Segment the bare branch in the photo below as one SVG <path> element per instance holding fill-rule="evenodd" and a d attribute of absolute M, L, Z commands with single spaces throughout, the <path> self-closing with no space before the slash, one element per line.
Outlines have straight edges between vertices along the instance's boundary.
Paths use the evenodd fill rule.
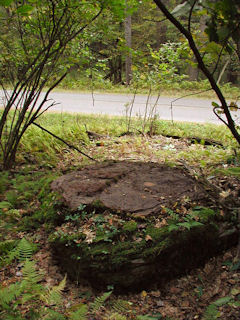
<path fill-rule="evenodd" d="M 217 111 L 218 108 L 219 110 L 219 107 L 214 107 L 213 110 L 214 113 L 220 121 L 224 123 L 227 127 L 229 127 L 228 123 L 223 119 L 220 117 Z"/>
<path fill-rule="evenodd" d="M 60 141 L 68 146 L 68 147 L 77 151 L 91 160 L 97 162 L 97 160 L 91 157 L 76 147 L 70 144 L 61 138 L 57 136 L 48 130 L 44 128 L 40 125 L 34 122 L 33 123 L 34 125 L 38 127 L 42 130 L 49 134 Z"/>
<path fill-rule="evenodd" d="M 194 8 L 198 0 L 195 0 L 192 5 L 189 13 L 188 20 L 188 31 L 191 32 L 191 20 Z"/>
<path fill-rule="evenodd" d="M 182 96 L 171 101 L 171 108 L 170 106 L 171 112 L 171 120 L 173 123 L 173 103 L 184 98 L 191 96 L 200 94 L 206 92 L 213 90 L 214 89 L 210 88 L 208 89 L 196 92 Z"/>

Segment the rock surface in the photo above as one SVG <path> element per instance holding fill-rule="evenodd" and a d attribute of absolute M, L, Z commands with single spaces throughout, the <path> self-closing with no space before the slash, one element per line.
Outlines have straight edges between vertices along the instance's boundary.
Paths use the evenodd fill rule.
<path fill-rule="evenodd" d="M 118 162 L 106 163 L 88 167 L 81 170 L 67 174 L 59 178 L 52 183 L 52 189 L 61 194 L 67 206 L 74 210 L 78 208 L 81 204 L 90 204 L 98 202 L 104 207 L 116 212 L 122 212 L 140 216 L 146 216 L 156 213 L 160 210 L 162 205 L 169 206 L 184 199 L 192 202 L 206 199 L 206 194 L 193 178 L 186 174 L 183 170 L 153 163 L 129 162 Z"/>

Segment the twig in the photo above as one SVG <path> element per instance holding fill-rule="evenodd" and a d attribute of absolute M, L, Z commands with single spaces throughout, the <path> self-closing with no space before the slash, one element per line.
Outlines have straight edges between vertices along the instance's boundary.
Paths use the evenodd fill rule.
<path fill-rule="evenodd" d="M 219 107 L 214 107 L 213 110 L 214 113 L 220 121 L 224 123 L 227 127 L 229 127 L 228 123 L 223 119 L 221 118 L 217 112 L 217 109 L 219 109 Z"/>
<path fill-rule="evenodd" d="M 191 19 L 194 8 L 198 0 L 195 0 L 192 5 L 189 13 L 188 20 L 188 31 L 191 32 Z"/>
<path fill-rule="evenodd" d="M 152 89 L 150 85 L 149 91 L 146 102 L 145 111 L 143 122 L 142 127 L 142 131 L 144 134 L 146 123 L 147 114 L 148 110 L 148 106 L 151 95 Z"/>
<path fill-rule="evenodd" d="M 224 66 L 221 71 L 219 75 L 217 80 L 217 84 L 219 85 L 222 77 L 227 67 L 231 60 L 231 58 L 229 58 L 224 65 Z"/>
<path fill-rule="evenodd" d="M 171 120 L 173 124 L 173 103 L 179 100 L 190 96 L 199 94 L 209 91 L 214 90 L 211 88 L 197 92 L 185 95 L 175 99 L 171 101 L 171 108 L 170 106 L 171 112 Z"/>
<path fill-rule="evenodd" d="M 130 127 L 132 115 L 132 112 L 136 96 L 138 88 L 138 83 L 137 83 L 134 93 L 133 98 L 131 102 L 131 105 L 129 111 L 130 109 L 129 114 L 129 116 L 127 128 L 127 132 L 131 131 L 130 130 Z"/>
<path fill-rule="evenodd" d="M 86 154 L 82 151 L 76 147 L 70 144 L 61 138 L 57 136 L 48 130 L 44 128 L 40 125 L 34 122 L 32 122 L 32 123 L 43 131 L 47 132 L 49 134 L 60 141 L 67 145 L 68 147 L 77 151 L 91 160 L 97 162 L 97 160 L 93 158 Z"/>

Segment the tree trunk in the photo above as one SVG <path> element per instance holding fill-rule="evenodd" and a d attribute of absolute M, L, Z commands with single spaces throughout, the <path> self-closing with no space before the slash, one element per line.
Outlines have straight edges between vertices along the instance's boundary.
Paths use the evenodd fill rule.
<path fill-rule="evenodd" d="M 192 81 L 197 81 L 198 79 L 198 75 L 199 71 L 198 68 L 193 67 L 190 63 L 187 71 L 189 80 Z M 195 62 L 195 60 L 193 57 L 192 61 Z"/>
<path fill-rule="evenodd" d="M 125 19 L 125 38 L 126 44 L 129 49 L 131 49 L 132 45 L 132 40 L 131 15 L 127 15 Z M 127 54 L 125 63 L 126 81 L 126 85 L 129 86 L 132 78 L 132 56 L 130 50 L 129 50 L 128 54 Z"/>
<path fill-rule="evenodd" d="M 156 49 L 159 50 L 161 45 L 162 44 L 167 42 L 166 31 L 167 33 L 167 26 L 165 22 L 161 21 L 157 21 L 156 24 Z"/>

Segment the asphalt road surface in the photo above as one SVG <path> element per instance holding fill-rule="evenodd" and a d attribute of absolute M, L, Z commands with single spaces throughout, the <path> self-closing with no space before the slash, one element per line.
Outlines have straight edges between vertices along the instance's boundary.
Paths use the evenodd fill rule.
<path fill-rule="evenodd" d="M 212 110 L 212 100 L 188 98 L 179 99 L 168 97 L 160 97 L 156 103 L 157 96 L 152 96 L 148 103 L 147 102 L 147 95 L 136 95 L 132 110 L 132 115 L 135 116 L 144 115 L 147 104 L 148 111 L 156 104 L 156 111 L 160 119 L 169 120 L 205 123 L 221 123 L 214 114 Z M 92 114 L 111 115 L 116 115 L 121 116 L 126 115 L 126 108 L 130 107 L 134 96 L 130 94 L 110 94 L 94 93 L 93 95 L 90 93 L 54 92 L 50 94 L 49 98 L 53 99 L 57 104 L 49 109 L 50 111 Z M 240 117 L 240 112 L 236 115 Z M 219 102 L 216 98 L 215 102 Z M 3 96 L 1 91 L 0 95 Z"/>

